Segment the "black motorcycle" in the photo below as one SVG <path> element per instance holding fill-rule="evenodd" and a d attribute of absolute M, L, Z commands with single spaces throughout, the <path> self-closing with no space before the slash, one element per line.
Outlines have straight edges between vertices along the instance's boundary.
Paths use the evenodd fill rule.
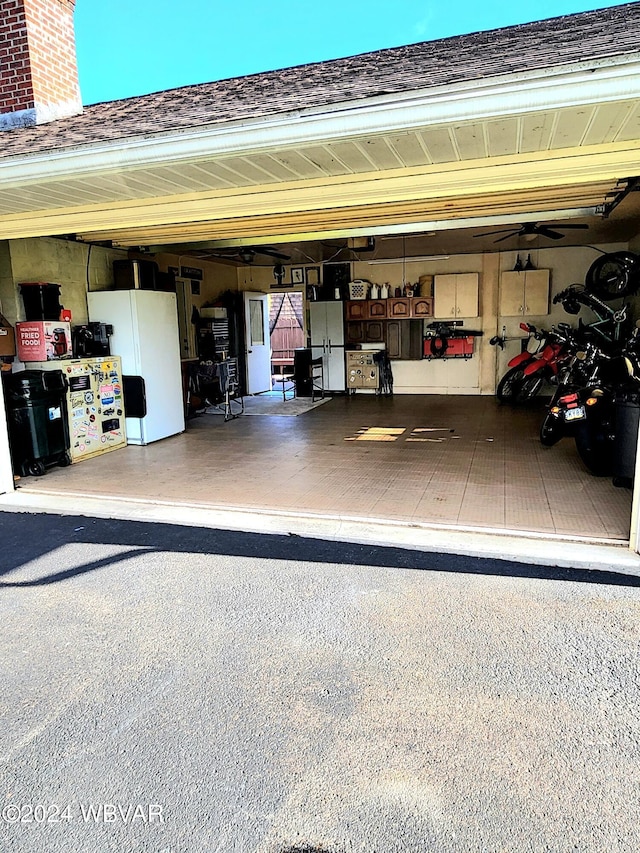
<path fill-rule="evenodd" d="M 617 428 L 616 420 L 619 400 L 640 391 L 640 339 L 637 328 L 617 353 L 610 354 L 592 342 L 588 343 L 583 350 L 577 353 L 568 380 L 551 403 L 549 410 L 541 428 L 540 439 L 543 444 L 550 446 L 565 436 L 573 436 L 579 454 L 586 467 L 596 476 L 609 476 L 614 472 Z"/>

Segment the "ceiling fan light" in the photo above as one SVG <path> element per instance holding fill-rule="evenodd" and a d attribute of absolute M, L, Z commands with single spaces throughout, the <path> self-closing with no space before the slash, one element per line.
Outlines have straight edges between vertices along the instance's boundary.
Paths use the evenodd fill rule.
<path fill-rule="evenodd" d="M 528 232 L 523 235 L 525 240 L 528 242 L 531 242 L 537 239 L 538 234 L 534 232 Z"/>

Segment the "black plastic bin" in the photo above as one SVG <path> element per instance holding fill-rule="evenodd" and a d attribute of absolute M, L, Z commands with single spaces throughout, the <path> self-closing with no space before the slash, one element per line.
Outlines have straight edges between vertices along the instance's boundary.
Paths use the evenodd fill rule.
<path fill-rule="evenodd" d="M 59 320 L 62 309 L 60 302 L 60 285 L 52 283 L 32 282 L 28 282 L 19 284 L 25 310 L 26 321 Z"/>
<path fill-rule="evenodd" d="M 617 399 L 615 405 L 615 421 L 614 464 L 613 471 L 614 485 L 626 485 L 632 483 L 634 477 L 638 436 L 638 431 L 640 420 L 640 398 L 636 395 L 626 395 Z"/>
<path fill-rule="evenodd" d="M 70 464 L 70 446 L 66 406 L 67 379 L 61 370 L 45 371 L 28 370 L 10 375 L 6 381 L 8 418 L 12 459 L 14 472 L 23 476 L 30 475 L 39 476 L 45 473 L 47 466 L 55 464 L 65 466 Z"/>

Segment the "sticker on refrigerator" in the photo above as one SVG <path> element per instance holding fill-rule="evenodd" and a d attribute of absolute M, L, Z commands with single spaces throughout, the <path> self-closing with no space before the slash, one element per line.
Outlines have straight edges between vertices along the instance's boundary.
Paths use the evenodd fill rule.
<path fill-rule="evenodd" d="M 61 418 L 61 407 L 50 407 L 48 411 L 49 416 L 49 420 L 56 420 Z"/>
<path fill-rule="evenodd" d="M 69 377 L 69 387 L 71 392 L 86 391 L 90 390 L 90 376 L 86 374 L 81 374 L 83 375 Z"/>
<path fill-rule="evenodd" d="M 100 386 L 99 393 L 103 406 L 110 405 L 114 403 L 114 388 L 113 384 L 105 384 Z"/>

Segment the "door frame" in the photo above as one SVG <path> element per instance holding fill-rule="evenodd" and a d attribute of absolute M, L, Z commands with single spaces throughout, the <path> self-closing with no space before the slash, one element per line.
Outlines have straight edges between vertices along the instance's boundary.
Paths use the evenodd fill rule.
<path fill-rule="evenodd" d="M 251 395 L 271 391 L 271 349 L 269 325 L 268 293 L 256 291 L 243 291 L 245 361 L 246 369 L 246 394 Z M 258 301 L 262 306 L 263 332 L 263 344 L 254 344 L 251 338 L 251 326 L 250 303 Z M 264 352 L 254 352 L 253 348 L 264 347 Z M 258 359 L 249 357 L 252 355 L 259 356 L 261 360 L 258 366 Z"/>

